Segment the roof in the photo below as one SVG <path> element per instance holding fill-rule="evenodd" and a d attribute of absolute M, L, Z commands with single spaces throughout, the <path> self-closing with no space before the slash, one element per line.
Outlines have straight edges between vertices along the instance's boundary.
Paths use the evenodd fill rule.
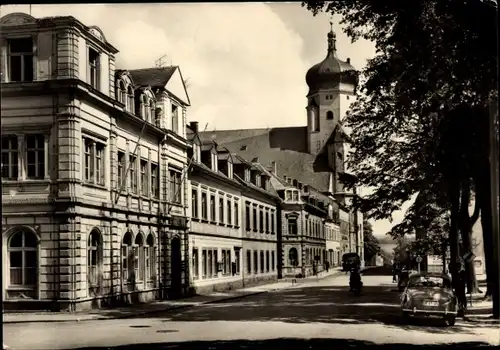
<path fill-rule="evenodd" d="M 148 68 L 129 70 L 129 71 L 132 76 L 133 80 L 136 85 L 156 87 L 164 87 L 168 82 L 174 73 L 178 66 L 168 66 L 166 67 L 162 67 Z"/>
<path fill-rule="evenodd" d="M 277 174 L 282 174 L 309 185 L 323 192 L 328 191 L 331 171 L 327 164 L 327 158 L 322 153 L 318 156 L 306 153 L 307 143 L 306 127 L 291 127 L 289 128 L 249 129 L 245 130 L 228 130 L 200 133 L 200 138 L 207 140 L 215 140 L 217 144 L 225 146 L 233 153 L 235 153 L 245 159 L 255 159 L 265 167 L 270 166 L 273 161 L 276 162 Z"/>

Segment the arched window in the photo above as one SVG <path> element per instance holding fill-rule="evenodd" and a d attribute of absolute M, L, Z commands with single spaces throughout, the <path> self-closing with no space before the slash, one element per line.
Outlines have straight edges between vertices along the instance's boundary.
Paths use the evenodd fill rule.
<path fill-rule="evenodd" d="M 101 283 L 100 275 L 100 271 L 102 263 L 102 241 L 100 233 L 97 229 L 93 229 L 89 235 L 87 249 L 87 259 L 88 263 L 87 267 L 88 283 L 89 295 L 95 294 L 98 290 Z"/>
<path fill-rule="evenodd" d="M 289 265 L 294 267 L 298 266 L 298 256 L 297 249 L 295 248 L 290 248 L 288 255 Z"/>
<path fill-rule="evenodd" d="M 126 104 L 126 92 L 125 83 L 120 79 L 119 81 L 117 94 L 119 102 Z"/>
<path fill-rule="evenodd" d="M 140 105 L 140 117 L 146 120 L 146 114 L 148 109 L 147 104 L 147 99 L 145 95 L 144 94 L 141 96 Z"/>
<path fill-rule="evenodd" d="M 136 237 L 134 247 L 134 270 L 137 282 L 138 281 L 144 281 L 144 259 L 145 253 L 143 247 L 144 249 L 144 243 L 142 235 L 139 233 Z"/>
<path fill-rule="evenodd" d="M 147 246 L 144 247 L 145 255 L 145 265 L 146 281 L 155 281 L 156 277 L 156 252 L 154 244 L 154 236 L 150 233 L 147 238 L 146 242 Z"/>
<path fill-rule="evenodd" d="M 295 217 L 292 217 L 288 218 L 288 233 L 292 235 L 296 235 L 298 234 L 297 217 L 293 216 Z"/>
<path fill-rule="evenodd" d="M 9 274 L 9 279 L 8 288 L 19 289 L 23 297 L 36 298 L 37 296 L 36 290 L 37 280 L 38 252 L 37 248 L 38 240 L 35 234 L 25 229 L 20 229 L 11 236 L 8 242 Z"/>
<path fill-rule="evenodd" d="M 129 283 L 133 281 L 133 262 L 132 239 L 132 234 L 128 231 L 124 236 L 122 243 L 122 283 Z"/>
<path fill-rule="evenodd" d="M 156 108 L 154 100 L 150 99 L 150 118 L 151 118 L 150 122 L 154 124 L 155 122 L 156 124 Z"/>
<path fill-rule="evenodd" d="M 129 85 L 127 89 L 127 110 L 131 113 L 133 114 L 135 109 L 134 108 L 134 93 L 133 89 L 131 85 Z"/>
<path fill-rule="evenodd" d="M 326 119 L 329 120 L 333 120 L 334 118 L 333 112 L 332 111 L 328 111 L 326 114 Z"/>

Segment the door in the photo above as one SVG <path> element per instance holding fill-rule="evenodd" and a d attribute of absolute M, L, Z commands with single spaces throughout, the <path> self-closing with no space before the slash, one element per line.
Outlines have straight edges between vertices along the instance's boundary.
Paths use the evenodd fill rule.
<path fill-rule="evenodd" d="M 181 296 L 182 280 L 182 274 L 181 267 L 182 269 L 181 254 L 181 243 L 179 237 L 174 237 L 171 242 L 171 292 L 172 297 L 176 298 Z"/>

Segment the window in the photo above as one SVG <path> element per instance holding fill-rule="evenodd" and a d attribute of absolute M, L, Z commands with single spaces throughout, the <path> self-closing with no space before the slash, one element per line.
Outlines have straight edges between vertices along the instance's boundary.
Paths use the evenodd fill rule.
<path fill-rule="evenodd" d="M 151 163 L 151 175 L 150 173 L 151 181 L 151 194 L 153 197 L 154 198 L 159 198 L 158 173 L 158 166 L 157 164 Z"/>
<path fill-rule="evenodd" d="M 199 255 L 198 248 L 193 248 L 192 253 L 192 265 L 193 277 L 194 279 L 198 279 L 199 277 Z"/>
<path fill-rule="evenodd" d="M 275 233 L 275 222 L 274 224 L 275 218 L 275 214 L 274 212 L 275 211 L 271 212 L 271 232 L 274 233 Z"/>
<path fill-rule="evenodd" d="M 261 233 L 264 232 L 264 215 L 262 207 L 259 211 L 259 229 Z"/>
<path fill-rule="evenodd" d="M 147 106 L 147 98 L 145 94 L 141 94 L 140 99 L 140 106 L 139 104 L 140 109 L 140 113 L 139 113 L 141 118 L 145 119 Z"/>
<path fill-rule="evenodd" d="M 170 201 L 174 203 L 180 204 L 181 202 L 182 195 L 181 190 L 181 172 L 173 170 L 170 170 L 170 180 L 169 178 L 170 184 Z"/>
<path fill-rule="evenodd" d="M 100 285 L 100 272 L 102 255 L 101 251 L 102 245 L 101 236 L 98 230 L 94 229 L 90 233 L 88 240 L 87 253 L 87 260 L 88 262 L 87 267 L 88 281 L 89 295 L 95 295 L 95 288 Z"/>
<path fill-rule="evenodd" d="M 118 88 L 116 92 L 116 96 L 118 101 L 124 104 L 128 103 L 127 102 L 127 93 L 126 89 L 125 84 L 122 80 L 119 80 L 118 83 Z"/>
<path fill-rule="evenodd" d="M 332 111 L 328 111 L 326 114 L 326 119 L 329 120 L 333 120 L 334 118 L 333 113 Z"/>
<path fill-rule="evenodd" d="M 231 200 L 227 200 L 227 207 L 226 205 L 227 213 L 227 224 L 230 225 L 232 224 L 232 209 Z"/>
<path fill-rule="evenodd" d="M 286 195 L 285 200 L 287 201 L 291 201 L 292 199 L 292 191 L 286 191 Z"/>
<path fill-rule="evenodd" d="M 212 277 L 214 273 L 213 270 L 215 269 L 213 269 L 212 250 L 209 250 L 208 253 L 208 259 L 207 264 L 208 268 L 208 272 L 207 276 L 210 277 Z"/>
<path fill-rule="evenodd" d="M 237 250 L 235 250 L 235 256 L 236 274 L 240 274 L 241 264 L 241 253 L 239 249 Z"/>
<path fill-rule="evenodd" d="M 172 116 L 172 130 L 174 133 L 178 133 L 178 123 L 179 125 L 178 118 L 178 108 L 176 105 L 172 104 L 171 114 Z"/>
<path fill-rule="evenodd" d="M 118 154 L 118 181 L 116 186 L 119 191 L 122 191 L 125 187 L 124 181 L 125 177 L 126 166 L 125 161 L 125 153 L 119 151 Z"/>
<path fill-rule="evenodd" d="M 26 136 L 27 146 L 26 150 L 27 162 L 27 179 L 43 179 L 45 175 L 45 140 L 44 135 L 38 134 L 29 134 Z"/>
<path fill-rule="evenodd" d="M 192 206 L 191 204 L 192 212 L 192 217 L 194 218 L 198 218 L 198 192 L 196 189 L 192 189 Z"/>
<path fill-rule="evenodd" d="M 267 209 L 266 208 L 265 219 L 265 230 L 268 234 L 270 230 L 269 229 L 269 213 Z"/>
<path fill-rule="evenodd" d="M 215 195 L 211 195 L 210 198 L 210 220 L 213 222 L 217 221 L 216 220 L 216 208 L 215 199 Z"/>
<path fill-rule="evenodd" d="M 231 250 L 222 250 L 222 256 L 223 272 L 222 270 L 223 275 L 227 275 L 231 274 Z"/>
<path fill-rule="evenodd" d="M 251 258 L 251 251 L 249 250 L 247 250 L 246 255 L 246 261 L 247 273 L 250 274 L 252 273 Z"/>
<path fill-rule="evenodd" d="M 2 135 L 1 143 L 2 147 L 1 154 L 2 152 L 2 179 L 16 180 L 18 177 L 18 140 L 16 135 Z"/>
<path fill-rule="evenodd" d="M 122 283 L 128 283 L 132 282 L 133 274 L 132 275 L 133 269 L 133 261 L 134 257 L 132 249 L 132 234 L 128 231 L 124 236 L 122 243 Z"/>
<path fill-rule="evenodd" d="M 154 239 L 153 234 L 150 233 L 148 236 L 146 241 L 147 245 L 144 249 L 145 257 L 145 281 L 155 281 L 156 277 L 156 251 L 154 243 Z"/>
<path fill-rule="evenodd" d="M 99 87 L 99 78 L 100 80 L 99 72 L 100 68 L 99 63 L 100 54 L 95 50 L 89 47 L 88 52 L 88 66 L 89 64 L 88 71 L 89 76 L 88 78 L 88 82 L 94 89 L 98 89 Z"/>
<path fill-rule="evenodd" d="M 266 251 L 266 272 L 269 272 L 270 270 L 270 252 L 268 251 Z"/>
<path fill-rule="evenodd" d="M 148 178 L 149 180 L 148 167 L 148 161 L 144 160 L 141 159 L 140 163 L 141 179 L 141 194 L 144 196 L 149 196 L 149 183 Z"/>
<path fill-rule="evenodd" d="M 298 234 L 297 219 L 296 217 L 292 217 L 288 218 L 288 233 L 292 235 L 296 235 Z"/>
<path fill-rule="evenodd" d="M 295 202 L 299 201 L 298 191 L 292 191 L 293 199 L 291 199 Z"/>
<path fill-rule="evenodd" d="M 137 159 L 135 156 L 131 155 L 129 157 L 129 177 L 131 192 L 135 194 L 139 193 L 138 192 L 137 179 Z"/>
<path fill-rule="evenodd" d="M 207 254 L 207 250 L 203 249 L 202 252 L 202 277 L 205 278 L 206 278 L 208 270 L 208 263 Z"/>
<path fill-rule="evenodd" d="M 100 143 L 88 138 L 83 137 L 84 149 L 84 179 L 87 183 L 100 185 L 104 185 L 104 151 L 105 147 L 104 144 Z"/>
<path fill-rule="evenodd" d="M 134 276 L 136 281 L 144 281 L 144 273 L 145 269 L 144 264 L 144 244 L 143 239 L 141 234 L 137 234 L 135 241 L 134 252 Z"/>
<path fill-rule="evenodd" d="M 255 208 L 253 208 L 253 230 L 256 231 L 257 231 L 257 209 Z"/>
<path fill-rule="evenodd" d="M 291 248 L 288 253 L 289 265 L 294 267 L 298 266 L 298 256 L 296 248 Z"/>
<path fill-rule="evenodd" d="M 224 223 L 224 200 L 223 198 L 219 198 L 219 223 Z"/>
<path fill-rule="evenodd" d="M 207 220 L 207 194 L 204 192 L 202 192 L 201 197 L 201 210 L 202 218 L 203 220 Z"/>
<path fill-rule="evenodd" d="M 256 275 L 258 272 L 258 253 L 259 252 L 255 251 L 253 253 L 253 271 Z"/>
<path fill-rule="evenodd" d="M 145 103 L 144 102 L 143 110 L 144 114 L 142 116 L 144 120 L 149 122 L 150 120 L 150 107 L 149 100 L 146 96 L 144 99 Z"/>
<path fill-rule="evenodd" d="M 234 205 L 234 224 L 235 226 L 239 226 L 239 206 L 237 202 L 235 202 Z"/>
<path fill-rule="evenodd" d="M 127 89 L 127 108 L 128 112 L 134 114 L 135 109 L 134 102 L 134 92 L 132 86 L 129 85 Z"/>
<path fill-rule="evenodd" d="M 38 261 L 38 254 L 37 250 L 38 240 L 34 233 L 24 230 L 19 230 L 10 237 L 8 245 L 9 270 L 9 287 L 18 289 L 20 288 L 29 290 L 27 291 L 23 291 L 21 296 L 25 295 L 34 298 L 36 297 L 37 271 Z"/>
<path fill-rule="evenodd" d="M 262 251 L 260 251 L 260 272 L 263 273 L 264 273 L 264 252 Z"/>
<path fill-rule="evenodd" d="M 275 271 L 275 252 L 273 251 L 271 251 L 271 270 L 274 271 Z"/>
<path fill-rule="evenodd" d="M 34 77 L 34 65 L 33 56 L 34 58 L 33 42 L 33 38 L 21 38 L 19 39 L 12 39 L 8 41 L 9 47 L 9 78 L 11 82 L 33 81 Z"/>
<path fill-rule="evenodd" d="M 247 231 L 250 231 L 251 229 L 251 225 L 250 208 L 250 204 L 248 203 L 246 203 L 245 208 L 245 227 Z"/>

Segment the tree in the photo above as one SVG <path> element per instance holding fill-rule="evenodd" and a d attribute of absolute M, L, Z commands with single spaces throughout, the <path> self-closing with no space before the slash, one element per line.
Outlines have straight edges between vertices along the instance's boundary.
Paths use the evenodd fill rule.
<path fill-rule="evenodd" d="M 475 0 L 455 0 L 443 1 L 433 0 L 397 2 L 364 0 L 355 2 L 333 1 L 312 1 L 303 4 L 315 14 L 321 11 L 340 14 L 347 34 L 354 40 L 361 38 L 374 41 L 378 55 L 369 61 L 363 73 L 361 94 L 345 120 L 351 131 L 353 153 L 347 161 L 354 174 L 354 181 L 343 178 L 347 186 L 362 186 L 375 188 L 372 194 L 363 198 L 357 198 L 353 203 L 371 218 L 380 219 L 390 218 L 393 211 L 398 209 L 415 194 L 430 191 L 439 205 L 450 212 L 449 242 L 452 258 L 452 274 L 456 277 L 459 233 L 466 242 L 472 222 L 463 208 L 469 205 L 471 192 L 475 191 L 478 208 L 482 213 L 481 217 L 484 235 L 488 290 L 498 296 L 499 284 L 492 249 L 490 192 L 489 185 L 488 143 L 487 108 L 491 93 L 497 89 L 496 2 Z M 494 301 L 494 315 L 500 318 L 500 305 L 497 297 Z"/>
<path fill-rule="evenodd" d="M 380 245 L 378 239 L 374 236 L 372 227 L 371 223 L 364 219 L 363 224 L 364 246 L 364 256 L 366 262 L 370 262 L 375 256 L 379 254 L 381 250 Z"/>

